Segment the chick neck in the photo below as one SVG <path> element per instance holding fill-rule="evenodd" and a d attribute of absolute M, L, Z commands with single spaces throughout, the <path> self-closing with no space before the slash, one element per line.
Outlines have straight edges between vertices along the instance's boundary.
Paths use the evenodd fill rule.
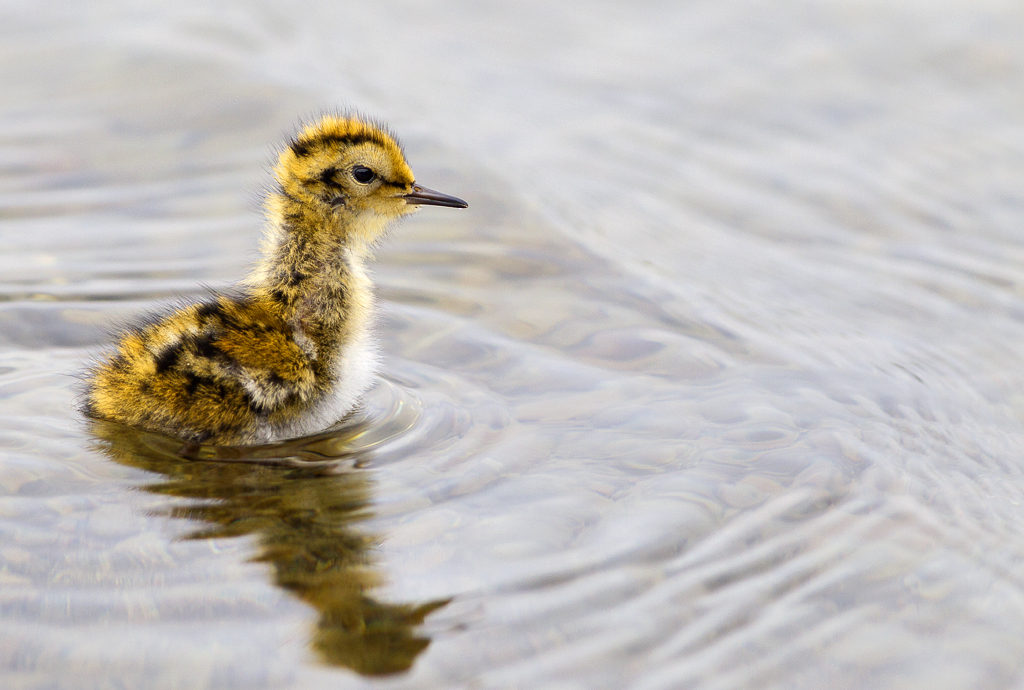
<path fill-rule="evenodd" d="M 334 205 L 317 200 L 302 200 L 280 190 L 270 196 L 267 203 L 269 226 L 262 259 L 247 282 L 256 294 L 270 302 L 281 314 L 287 322 L 299 327 L 321 348 L 333 348 L 340 342 L 365 326 L 372 303 L 372 287 L 364 267 L 372 248 L 365 239 L 377 230 L 363 225 L 384 225 L 387 220 L 372 214 L 356 214 L 341 203 Z"/>

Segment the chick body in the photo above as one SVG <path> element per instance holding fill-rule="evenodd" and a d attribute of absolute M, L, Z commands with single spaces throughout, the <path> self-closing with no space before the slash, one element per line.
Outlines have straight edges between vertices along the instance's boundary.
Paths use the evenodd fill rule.
<path fill-rule="evenodd" d="M 94 368 L 88 376 L 85 409 L 88 414 L 174 435 L 188 441 L 233 444 L 259 443 L 307 434 L 324 428 L 348 414 L 372 382 L 378 357 L 372 335 L 373 291 L 365 266 L 372 248 L 390 222 L 425 204 L 463 208 L 464 201 L 418 186 L 394 137 L 377 125 L 354 116 L 328 116 L 302 130 L 280 154 L 275 170 L 278 188 L 267 197 L 268 229 L 261 262 L 237 291 L 211 295 L 207 300 L 147 319 L 125 332 L 114 354 Z"/>

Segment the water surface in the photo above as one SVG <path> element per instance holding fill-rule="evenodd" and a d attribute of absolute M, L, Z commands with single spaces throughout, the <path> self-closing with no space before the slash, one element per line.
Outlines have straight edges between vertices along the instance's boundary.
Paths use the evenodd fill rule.
<path fill-rule="evenodd" d="M 126 5 L 3 11 L 0 124 L 0 659 L 4 687 L 282 688 L 286 687 L 991 688 L 1020 686 L 1024 653 L 1024 425 L 1024 239 L 1024 11 L 1014 2 L 805 3 L 695 2 L 552 9 L 541 4 L 460 3 L 445 7 L 311 3 L 299 12 L 253 2 L 206 8 L 189 0 L 145 13 Z M 76 373 L 110 341 L 109 329 L 147 309 L 241 277 L 257 251 L 260 191 L 273 150 L 302 115 L 347 104 L 384 118 L 401 134 L 418 181 L 469 200 L 468 212 L 429 209 L 400 225 L 375 263 L 385 370 L 360 415 L 326 434 L 254 450 L 212 449 L 185 460 L 172 440 L 111 425 L 90 426 L 74 412 Z"/>

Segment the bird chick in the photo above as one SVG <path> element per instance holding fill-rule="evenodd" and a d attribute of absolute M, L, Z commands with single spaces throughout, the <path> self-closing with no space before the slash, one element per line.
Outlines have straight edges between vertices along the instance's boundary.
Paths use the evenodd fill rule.
<path fill-rule="evenodd" d="M 301 130 L 281 152 L 274 170 L 277 186 L 266 198 L 268 225 L 261 262 L 235 291 L 215 294 L 203 301 L 147 318 L 124 333 L 115 352 L 88 372 L 84 409 L 88 415 L 170 434 L 187 441 L 223 444 L 252 444 L 299 436 L 324 429 L 348 414 L 372 383 L 377 359 L 371 332 L 373 304 L 372 284 L 364 267 L 373 246 L 391 222 L 425 205 L 467 208 L 465 201 L 418 185 L 395 138 L 383 128 L 357 116 L 327 116 Z"/>

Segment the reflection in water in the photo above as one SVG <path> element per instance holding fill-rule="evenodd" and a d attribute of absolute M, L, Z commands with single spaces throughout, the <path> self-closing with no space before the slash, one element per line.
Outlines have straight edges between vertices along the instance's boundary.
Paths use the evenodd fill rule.
<path fill-rule="evenodd" d="M 370 548 L 375 538 L 355 527 L 370 514 L 371 484 L 365 472 L 352 467 L 351 459 L 328 458 L 312 449 L 317 444 L 268 446 L 254 449 L 199 449 L 194 458 L 182 457 L 180 441 L 99 420 L 91 423 L 100 450 L 119 463 L 163 475 L 165 479 L 142 487 L 150 493 L 193 499 L 187 504 L 170 507 L 166 514 L 206 524 L 185 536 L 189 540 L 255 535 L 261 548 L 254 560 L 268 563 L 273 567 L 274 583 L 316 609 L 319 615 L 311 645 L 327 664 L 344 666 L 363 674 L 386 674 L 406 670 L 430 642 L 413 631 L 429 613 L 448 602 L 438 601 L 417 606 L 382 603 L 366 595 L 381 579 L 373 567 Z"/>

